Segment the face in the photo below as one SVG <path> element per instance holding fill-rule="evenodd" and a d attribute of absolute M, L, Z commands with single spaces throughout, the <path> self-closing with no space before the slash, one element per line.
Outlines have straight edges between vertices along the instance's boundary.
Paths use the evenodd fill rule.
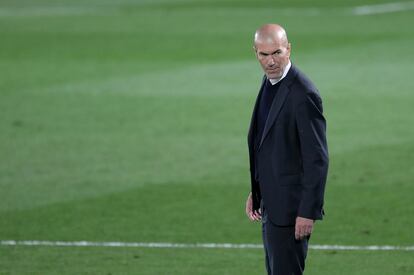
<path fill-rule="evenodd" d="M 290 43 L 281 43 L 281 41 L 268 41 L 264 42 L 256 42 L 254 47 L 256 54 L 256 56 L 262 67 L 266 75 L 270 79 L 278 79 L 282 77 L 285 68 L 289 62 L 290 54 Z"/>

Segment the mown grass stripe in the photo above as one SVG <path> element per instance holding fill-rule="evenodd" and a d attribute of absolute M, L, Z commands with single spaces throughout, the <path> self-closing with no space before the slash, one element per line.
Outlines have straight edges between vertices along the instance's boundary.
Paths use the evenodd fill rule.
<path fill-rule="evenodd" d="M 396 2 L 380 4 L 372 5 L 368 5 L 360 6 L 353 8 L 352 13 L 355 15 L 371 15 L 385 13 L 389 13 L 405 11 L 412 10 L 414 9 L 414 2 L 410 1 L 412 2 Z"/>

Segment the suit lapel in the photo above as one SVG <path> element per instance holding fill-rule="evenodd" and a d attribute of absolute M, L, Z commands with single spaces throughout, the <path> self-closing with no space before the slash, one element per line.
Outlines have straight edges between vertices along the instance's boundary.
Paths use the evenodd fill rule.
<path fill-rule="evenodd" d="M 296 69 L 292 64 L 291 68 L 285 78 L 283 79 L 278 91 L 273 100 L 265 125 L 259 147 L 258 149 L 260 150 L 262 144 L 270 129 L 277 119 L 289 92 L 289 87 L 291 83 L 295 77 L 297 73 Z"/>

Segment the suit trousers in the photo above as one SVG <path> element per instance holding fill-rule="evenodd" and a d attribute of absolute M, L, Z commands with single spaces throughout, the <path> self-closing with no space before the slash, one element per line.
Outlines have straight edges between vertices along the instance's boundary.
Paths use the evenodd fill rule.
<path fill-rule="evenodd" d="M 265 252 L 266 268 L 268 275 L 302 275 L 304 271 L 306 255 L 307 255 L 309 237 L 302 240 L 295 240 L 295 226 L 280 226 L 273 224 L 267 216 L 266 210 L 262 205 L 262 234 Z"/>

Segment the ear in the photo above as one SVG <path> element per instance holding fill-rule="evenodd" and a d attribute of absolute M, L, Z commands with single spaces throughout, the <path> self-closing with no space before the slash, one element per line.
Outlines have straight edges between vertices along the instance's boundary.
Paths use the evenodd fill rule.
<path fill-rule="evenodd" d="M 255 57 L 258 59 L 257 50 L 256 46 L 254 45 L 252 48 L 254 52 Z"/>
<path fill-rule="evenodd" d="M 289 56 L 290 56 L 291 50 L 291 43 L 288 43 L 287 48 Z"/>

